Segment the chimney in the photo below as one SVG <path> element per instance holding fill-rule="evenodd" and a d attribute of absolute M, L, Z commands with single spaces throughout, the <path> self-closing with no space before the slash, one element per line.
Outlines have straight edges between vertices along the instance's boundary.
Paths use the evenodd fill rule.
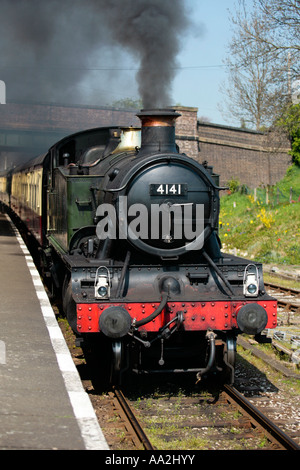
<path fill-rule="evenodd" d="M 178 151 L 175 140 L 175 120 L 181 115 L 172 109 L 147 109 L 145 110 L 141 110 L 137 115 L 141 121 L 142 128 L 141 135 L 141 147 L 140 152 L 148 153 L 157 152 L 164 152 L 178 153 Z"/>

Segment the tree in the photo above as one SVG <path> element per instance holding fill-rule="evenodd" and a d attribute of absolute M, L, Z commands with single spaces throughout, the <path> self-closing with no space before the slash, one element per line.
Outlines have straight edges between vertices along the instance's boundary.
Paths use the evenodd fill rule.
<path fill-rule="evenodd" d="M 113 102 L 111 105 L 113 107 L 123 109 L 142 109 L 143 105 L 142 101 L 141 99 L 137 99 L 135 100 L 131 98 L 125 98 Z"/>
<path fill-rule="evenodd" d="M 263 42 L 268 50 L 271 61 L 273 56 L 284 61 L 289 57 L 289 72 L 292 79 L 300 75 L 300 4 L 299 0 L 255 0 L 256 5 L 264 16 L 266 22 L 266 26 L 269 32 L 268 36 L 260 35 L 256 37 L 252 35 L 248 30 L 248 41 L 258 41 Z"/>
<path fill-rule="evenodd" d="M 300 4 L 299 0 L 255 0 L 258 6 L 267 19 L 267 25 L 270 32 L 268 38 L 260 37 L 257 39 L 264 42 L 269 51 L 269 53 L 275 57 L 277 61 L 284 61 L 287 56 L 288 60 L 288 96 L 287 105 L 283 107 L 282 112 L 277 121 L 276 124 L 280 131 L 284 131 L 289 136 L 291 143 L 291 149 L 290 153 L 294 163 L 300 166 L 300 105 L 298 101 L 291 103 L 291 94 L 293 81 L 300 78 Z M 258 40 L 252 36 L 251 41 Z"/>
<path fill-rule="evenodd" d="M 291 150 L 289 153 L 291 154 L 293 162 L 300 167 L 300 104 L 295 105 L 289 105 L 283 113 L 277 123 L 280 129 L 286 132 L 290 139 L 291 143 Z"/>
<path fill-rule="evenodd" d="M 257 130 L 270 125 L 288 98 L 288 73 L 287 60 L 284 64 L 278 56 L 277 51 L 271 49 L 270 42 L 273 32 L 267 13 L 256 6 L 248 11 L 244 0 L 240 0 L 235 14 L 231 19 L 235 31 L 229 46 L 229 53 L 226 60 L 228 71 L 228 84 L 224 89 L 227 99 L 225 105 L 230 115 L 245 125 L 253 127 Z"/>

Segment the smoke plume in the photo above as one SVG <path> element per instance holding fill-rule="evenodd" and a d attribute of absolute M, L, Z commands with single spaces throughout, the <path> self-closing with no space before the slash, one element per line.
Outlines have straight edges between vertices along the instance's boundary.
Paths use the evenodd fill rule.
<path fill-rule="evenodd" d="M 21 101 L 105 105 L 110 101 L 127 97 L 134 92 L 142 99 L 144 107 L 158 107 L 172 104 L 171 90 L 181 42 L 189 27 L 190 23 L 184 7 L 184 0 L 13 0 L 0 0 L 1 21 L 0 38 L 0 79 L 6 81 L 7 101 Z"/>

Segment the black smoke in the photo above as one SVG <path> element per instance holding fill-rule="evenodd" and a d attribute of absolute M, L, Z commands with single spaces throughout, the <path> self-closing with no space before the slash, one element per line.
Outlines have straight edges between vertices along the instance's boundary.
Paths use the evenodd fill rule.
<path fill-rule="evenodd" d="M 187 34 L 190 24 L 183 0 L 0 0 L 1 23 L 0 36 L 0 79 L 6 81 L 7 101 L 47 102 L 58 103 L 107 105 L 114 100 L 128 97 L 134 91 L 142 99 L 144 107 L 158 107 L 172 104 L 172 82 L 176 72 L 177 58 L 183 38 Z"/>

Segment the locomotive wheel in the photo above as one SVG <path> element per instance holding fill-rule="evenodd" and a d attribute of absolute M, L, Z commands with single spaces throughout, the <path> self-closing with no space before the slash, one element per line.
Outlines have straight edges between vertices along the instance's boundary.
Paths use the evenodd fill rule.
<path fill-rule="evenodd" d="M 65 281 L 64 289 L 63 304 L 63 308 L 68 321 L 72 329 L 76 334 L 78 333 L 77 328 L 77 319 L 76 304 L 72 296 L 72 287 L 71 282 L 68 283 L 66 289 L 66 283 Z"/>
<path fill-rule="evenodd" d="M 231 384 L 234 382 L 235 363 L 236 361 L 236 338 L 237 337 L 228 335 L 226 338 L 226 344 L 224 347 L 223 357 L 225 366 L 225 382 Z"/>
<path fill-rule="evenodd" d="M 121 378 L 122 370 L 124 366 L 124 345 L 122 341 L 113 341 L 112 344 L 112 350 L 111 371 L 111 378 L 110 380 L 112 384 L 119 385 L 121 384 Z"/>

